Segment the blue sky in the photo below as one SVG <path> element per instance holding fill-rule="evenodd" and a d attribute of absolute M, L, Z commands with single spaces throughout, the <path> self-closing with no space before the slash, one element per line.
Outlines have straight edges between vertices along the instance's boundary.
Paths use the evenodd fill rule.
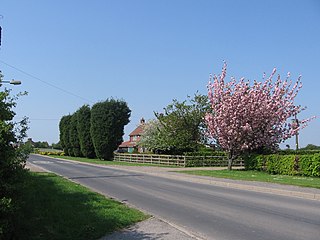
<path fill-rule="evenodd" d="M 20 79 L 24 84 L 12 87 L 14 92 L 28 91 L 29 95 L 20 99 L 16 108 L 17 119 L 27 115 L 30 119 L 29 137 L 37 141 L 57 142 L 59 138 L 58 124 L 61 117 L 75 111 L 84 104 L 91 104 L 112 97 L 125 100 L 132 110 L 131 121 L 125 128 L 126 135 L 135 128 L 142 116 L 148 120 L 154 118 L 153 111 L 160 111 L 174 99 L 182 100 L 198 91 L 205 94 L 209 73 L 220 73 L 224 59 L 228 64 L 228 79 L 232 76 L 261 80 L 263 72 L 271 73 L 273 67 L 277 67 L 279 73 L 284 77 L 289 70 L 294 81 L 301 73 L 304 85 L 295 102 L 309 108 L 300 115 L 302 119 L 315 115 L 320 116 L 319 92 L 320 88 L 319 70 L 320 64 L 320 1 L 304 0 L 262 1 L 246 0 L 242 1 L 186 0 L 126 0 L 86 0 L 53 1 L 31 0 L 0 0 L 0 24 L 2 28 L 2 43 L 0 51 L 0 68 L 6 79 Z M 320 145 L 320 122 L 317 118 L 300 134 L 300 142 L 303 147 L 309 143 Z M 292 139 L 289 143 L 294 148 Z"/>

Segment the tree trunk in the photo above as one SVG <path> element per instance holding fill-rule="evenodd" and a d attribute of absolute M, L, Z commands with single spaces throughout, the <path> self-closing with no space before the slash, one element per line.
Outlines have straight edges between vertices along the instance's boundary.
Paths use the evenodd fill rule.
<path fill-rule="evenodd" d="M 232 170 L 232 166 L 234 158 L 234 155 L 230 152 L 229 151 L 228 158 L 228 170 L 231 171 Z"/>
<path fill-rule="evenodd" d="M 228 161 L 228 170 L 231 171 L 232 170 L 233 158 L 229 158 Z"/>

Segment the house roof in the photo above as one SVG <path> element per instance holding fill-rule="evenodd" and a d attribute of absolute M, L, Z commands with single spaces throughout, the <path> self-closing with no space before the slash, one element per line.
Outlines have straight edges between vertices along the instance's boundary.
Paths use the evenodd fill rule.
<path fill-rule="evenodd" d="M 143 125 L 145 124 L 145 120 L 142 118 L 140 121 L 140 125 L 128 135 L 131 137 L 136 136 L 141 136 L 143 132 Z M 131 140 L 123 142 L 122 142 L 120 146 L 119 144 L 119 148 L 121 148 L 136 147 L 137 145 L 138 144 L 134 141 L 129 141 Z"/>
<path fill-rule="evenodd" d="M 143 132 L 143 125 L 139 125 L 138 127 L 129 134 L 129 136 L 141 136 Z"/>
<path fill-rule="evenodd" d="M 119 145 L 119 148 L 123 148 L 134 147 L 136 146 L 136 143 L 134 142 L 126 141 L 120 144 L 122 145 Z"/>

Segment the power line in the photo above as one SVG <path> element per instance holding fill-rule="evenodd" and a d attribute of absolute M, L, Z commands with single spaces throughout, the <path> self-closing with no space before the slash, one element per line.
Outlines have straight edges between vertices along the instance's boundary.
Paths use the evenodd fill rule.
<path fill-rule="evenodd" d="M 41 82 L 49 86 L 59 90 L 65 93 L 73 96 L 86 101 L 86 102 L 93 103 L 92 101 L 78 95 L 66 90 L 55 85 L 45 81 L 27 72 L 16 67 L 1 60 L 0 61 L 0 62 L 7 66 L 12 68 L 24 74 Z"/>

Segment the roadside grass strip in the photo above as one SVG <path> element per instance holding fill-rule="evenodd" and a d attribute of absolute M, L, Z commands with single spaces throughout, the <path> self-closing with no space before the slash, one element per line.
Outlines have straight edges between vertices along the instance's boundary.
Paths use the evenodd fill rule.
<path fill-rule="evenodd" d="M 26 179 L 27 183 L 22 196 L 24 204 L 18 224 L 15 229 L 16 239 L 35 240 L 49 239 L 53 240 L 70 239 L 86 240 L 91 239 L 95 240 L 111 232 L 116 231 L 140 221 L 147 219 L 149 217 L 138 210 L 130 208 L 123 204 L 107 198 L 97 193 L 92 192 L 88 189 L 78 184 L 69 181 L 61 177 L 51 173 L 35 173 L 29 172 Z"/>
<path fill-rule="evenodd" d="M 234 170 L 230 171 L 226 170 L 188 170 L 184 171 L 177 171 L 180 173 L 184 173 L 193 175 L 206 176 L 214 177 L 219 178 L 224 178 L 236 180 L 256 181 L 263 182 L 276 183 L 281 184 L 298 186 L 303 187 L 320 188 L 320 178 L 314 177 L 295 176 L 279 175 L 271 175 L 267 173 L 263 172 L 256 171 Z"/>

